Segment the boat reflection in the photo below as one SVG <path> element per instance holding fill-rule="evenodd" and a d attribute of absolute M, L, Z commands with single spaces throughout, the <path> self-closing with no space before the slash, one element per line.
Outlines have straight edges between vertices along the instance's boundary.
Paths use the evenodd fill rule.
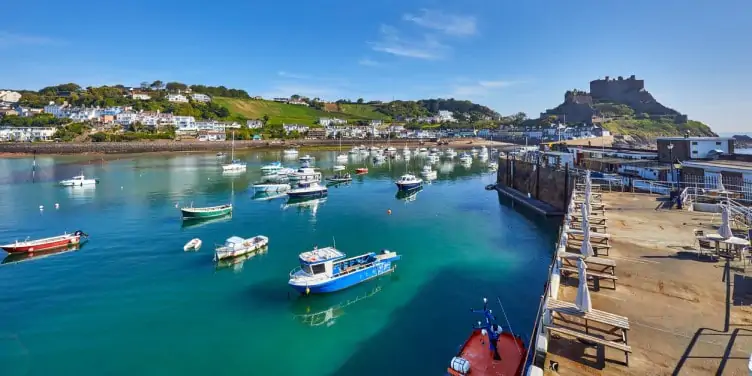
<path fill-rule="evenodd" d="M 285 210 L 292 208 L 297 208 L 299 212 L 307 211 L 311 211 L 312 216 L 315 217 L 320 205 L 326 202 L 326 198 L 306 199 L 296 199 L 290 198 L 283 206 L 282 204 L 282 209 Z"/>
<path fill-rule="evenodd" d="M 396 199 L 407 202 L 411 202 L 416 200 L 417 198 L 417 194 L 423 190 L 423 187 L 419 187 L 419 188 L 407 191 L 398 191 L 395 196 Z"/>
<path fill-rule="evenodd" d="M 39 251 L 32 253 L 19 253 L 9 254 L 2 260 L 1 264 L 5 265 L 14 264 L 26 261 L 42 259 L 51 256 L 80 250 L 83 244 L 83 243 L 80 244 L 72 245 L 66 248 L 62 248 L 54 249 L 43 251 Z"/>
<path fill-rule="evenodd" d="M 347 187 L 351 185 L 351 181 L 343 182 L 330 182 L 332 181 L 328 182 L 327 181 L 326 185 L 328 188 L 332 188 Z"/>
<path fill-rule="evenodd" d="M 313 301 L 307 298 L 301 298 L 295 303 L 305 304 L 305 314 L 297 314 L 292 317 L 304 324 L 314 327 L 325 325 L 326 327 L 330 327 L 336 323 L 336 319 L 342 316 L 345 312 L 345 308 L 351 305 L 369 298 L 380 292 L 383 288 L 380 286 L 376 286 L 371 290 L 354 298 L 341 302 L 321 310 L 312 309 L 311 305 Z"/>
<path fill-rule="evenodd" d="M 251 199 L 257 201 L 265 201 L 274 200 L 274 199 L 286 197 L 287 195 L 286 193 L 270 192 L 264 192 L 258 191 L 260 192 L 255 192 Z"/>
<path fill-rule="evenodd" d="M 215 270 L 231 270 L 235 273 L 240 273 L 243 269 L 244 263 L 248 260 L 258 255 L 262 255 L 268 253 L 268 247 L 263 247 L 254 252 L 249 253 L 236 257 L 226 258 L 216 261 L 215 266 Z"/>
<path fill-rule="evenodd" d="M 186 218 L 181 221 L 181 226 L 183 229 L 196 228 L 202 227 L 211 224 L 219 223 L 224 222 L 229 222 L 232 218 L 232 213 L 221 217 L 210 218 L 206 219 L 197 218 L 193 219 L 194 218 Z"/>
<path fill-rule="evenodd" d="M 89 198 L 93 197 L 96 191 L 96 185 L 74 186 L 63 187 L 68 194 L 70 198 Z"/>

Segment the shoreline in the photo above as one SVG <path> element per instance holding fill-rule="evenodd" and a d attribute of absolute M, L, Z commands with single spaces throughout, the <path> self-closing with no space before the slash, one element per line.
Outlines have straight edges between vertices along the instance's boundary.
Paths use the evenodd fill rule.
<path fill-rule="evenodd" d="M 82 143 L 0 143 L 0 158 L 21 158 L 35 155 L 79 155 L 98 156 L 120 154 L 149 153 L 183 153 L 229 151 L 232 145 L 232 141 L 148 141 L 146 142 L 118 142 Z M 327 140 L 257 141 L 235 141 L 235 152 L 273 150 L 291 148 L 295 148 L 303 150 L 335 150 L 339 148 L 340 140 Z M 452 140 L 447 145 L 436 145 L 436 142 L 413 140 L 399 140 L 390 144 L 396 148 L 424 146 L 429 147 L 465 149 L 481 146 L 509 147 L 515 144 L 477 138 Z M 354 146 L 367 145 L 371 144 L 370 140 L 342 140 L 342 147 L 349 149 Z M 387 140 L 372 144 L 383 148 L 388 144 Z"/>

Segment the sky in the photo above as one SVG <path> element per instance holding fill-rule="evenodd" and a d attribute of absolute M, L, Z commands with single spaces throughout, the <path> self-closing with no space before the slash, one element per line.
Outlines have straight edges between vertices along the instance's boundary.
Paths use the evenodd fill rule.
<path fill-rule="evenodd" d="M 33 89 L 72 81 L 83 86 L 111 84 L 138 85 L 143 81 L 161 80 L 239 88 L 264 97 L 299 95 L 335 100 L 340 98 L 374 100 L 441 98 L 469 99 L 507 115 L 523 110 L 532 118 L 562 102 L 566 89 L 588 89 L 591 79 L 636 75 L 660 102 L 709 125 L 717 132 L 751 131 L 752 123 L 748 114 L 752 101 L 752 0 L 704 1 L 652 0 L 608 1 L 405 0 L 339 1 L 137 0 L 125 2 L 28 0 L 4 3 L 0 32 L 0 88 Z"/>

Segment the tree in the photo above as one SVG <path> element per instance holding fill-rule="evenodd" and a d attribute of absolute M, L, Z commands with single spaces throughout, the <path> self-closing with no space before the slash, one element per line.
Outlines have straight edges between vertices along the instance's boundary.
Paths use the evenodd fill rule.
<path fill-rule="evenodd" d="M 189 87 L 185 84 L 178 82 L 168 82 L 165 86 L 168 91 L 176 92 L 177 91 L 184 91 Z"/>
<path fill-rule="evenodd" d="M 144 90 L 148 90 L 150 88 L 150 84 L 146 81 L 144 81 L 140 83 L 140 88 Z"/>
<path fill-rule="evenodd" d="M 364 99 L 362 98 L 358 98 L 357 101 L 358 104 L 362 104 L 364 103 Z"/>
<path fill-rule="evenodd" d="M 298 100 L 302 97 L 301 96 L 297 94 L 292 94 L 294 95 L 291 95 L 290 99 L 293 100 Z"/>
<path fill-rule="evenodd" d="M 165 84 L 160 80 L 155 80 L 155 81 L 151 83 L 150 87 L 155 90 L 160 90 L 163 88 L 163 84 Z"/>
<path fill-rule="evenodd" d="M 266 114 L 264 114 L 262 118 L 263 125 L 266 126 L 269 121 L 269 116 Z"/>

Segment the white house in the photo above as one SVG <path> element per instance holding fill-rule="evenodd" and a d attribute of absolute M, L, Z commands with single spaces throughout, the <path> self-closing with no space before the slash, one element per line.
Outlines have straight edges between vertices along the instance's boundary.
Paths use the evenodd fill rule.
<path fill-rule="evenodd" d="M 134 112 L 122 112 L 116 115 L 115 116 L 115 122 L 119 124 L 124 126 L 128 126 L 132 124 L 137 121 L 137 116 L 138 114 Z"/>
<path fill-rule="evenodd" d="M 258 129 L 263 128 L 263 121 L 259 120 L 247 120 L 246 126 L 250 129 Z"/>
<path fill-rule="evenodd" d="M 58 105 L 53 102 L 49 102 L 49 104 L 44 107 L 44 112 L 51 114 L 57 118 L 63 118 L 68 116 L 69 105 L 65 104 L 61 105 Z"/>
<path fill-rule="evenodd" d="M 240 124 L 236 122 L 222 122 L 211 120 L 213 121 L 199 121 L 195 122 L 195 125 L 199 131 L 211 131 L 224 132 L 228 129 L 236 129 L 240 128 Z"/>
<path fill-rule="evenodd" d="M 211 97 L 205 94 L 197 93 L 196 94 L 192 94 L 191 96 L 194 101 L 203 102 L 209 102 L 211 101 Z"/>
<path fill-rule="evenodd" d="M 150 95 L 149 95 L 145 93 L 139 93 L 135 92 L 130 96 L 135 100 L 149 100 L 151 99 Z"/>
<path fill-rule="evenodd" d="M 442 110 L 438 112 L 438 116 L 436 117 L 438 122 L 455 122 L 456 120 L 453 115 L 454 114 L 450 111 L 446 111 Z"/>
<path fill-rule="evenodd" d="M 71 120 L 75 121 L 80 122 L 88 121 L 98 117 L 98 109 L 93 109 L 81 108 L 83 109 L 72 110 L 68 116 Z"/>
<path fill-rule="evenodd" d="M 54 127 L 0 127 L 0 141 L 47 141 L 51 140 L 56 130 Z"/>
<path fill-rule="evenodd" d="M 371 120 L 369 124 L 372 127 L 378 127 L 383 125 L 383 121 L 381 120 Z"/>
<path fill-rule="evenodd" d="M 299 133 L 304 133 L 308 132 L 309 128 L 310 127 L 302 125 L 296 124 L 283 124 L 283 128 L 286 134 L 288 134 L 294 131 L 296 131 Z"/>
<path fill-rule="evenodd" d="M 336 118 L 319 118 L 319 124 L 325 127 L 333 125 L 338 125 L 347 124 L 347 120 Z"/>
<path fill-rule="evenodd" d="M 188 103 L 189 101 L 187 97 L 181 94 L 170 94 L 168 95 L 167 96 L 167 100 L 170 102 L 184 103 Z"/>
<path fill-rule="evenodd" d="M 195 118 L 192 116 L 173 116 L 172 119 L 173 123 L 177 129 L 192 129 L 197 130 L 197 128 L 195 128 Z"/>
<path fill-rule="evenodd" d="M 20 100 L 22 96 L 21 94 L 17 92 L 11 91 L 0 90 L 0 102 L 11 102 L 15 103 L 19 101 Z"/>

